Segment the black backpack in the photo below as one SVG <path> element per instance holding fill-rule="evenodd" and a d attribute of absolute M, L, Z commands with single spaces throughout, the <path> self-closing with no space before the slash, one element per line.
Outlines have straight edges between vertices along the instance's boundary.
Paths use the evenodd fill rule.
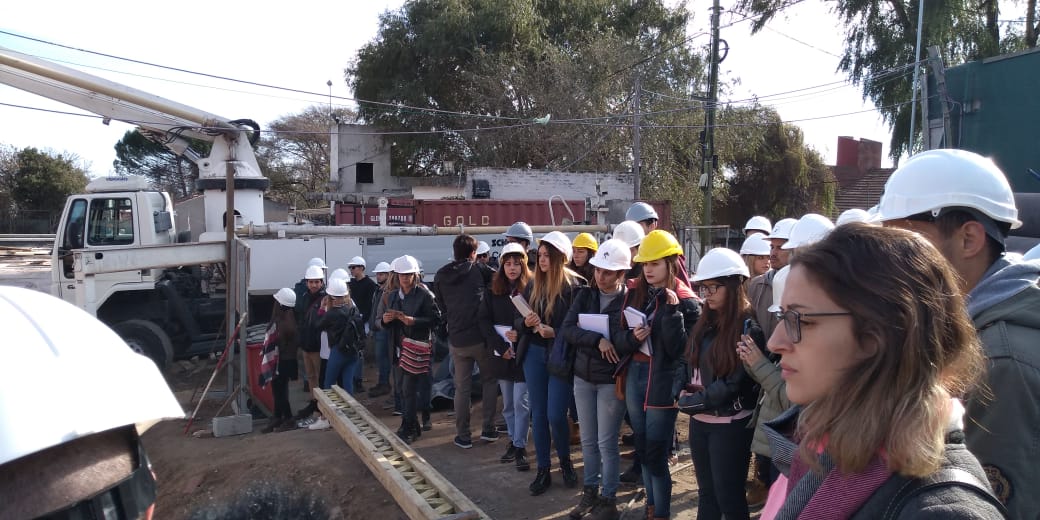
<path fill-rule="evenodd" d="M 911 499 L 920 494 L 937 488 L 952 487 L 959 487 L 969 490 L 993 505 L 1005 518 L 1010 518 L 1007 509 L 993 494 L 987 485 L 981 482 L 973 475 L 967 471 L 956 468 L 942 468 L 937 472 L 924 478 L 907 478 L 896 475 L 878 492 L 890 496 L 871 501 L 879 509 L 884 503 L 884 510 L 864 511 L 857 512 L 857 516 L 865 518 L 878 518 L 882 520 L 893 520 L 899 517 L 902 510 Z"/>

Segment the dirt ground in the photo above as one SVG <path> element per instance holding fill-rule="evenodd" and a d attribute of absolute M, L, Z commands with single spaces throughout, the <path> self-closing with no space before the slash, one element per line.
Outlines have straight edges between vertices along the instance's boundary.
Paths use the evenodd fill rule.
<path fill-rule="evenodd" d="M 199 511 L 212 510 L 251 487 L 267 485 L 292 490 L 306 490 L 324 500 L 334 518 L 378 518 L 382 520 L 406 519 L 404 513 L 335 430 L 318 431 L 298 430 L 263 435 L 259 433 L 266 420 L 255 420 L 253 434 L 219 438 L 184 435 L 186 420 L 162 422 L 145 433 L 144 442 L 158 478 L 157 518 L 184 519 Z M 414 449 L 492 518 L 506 520 L 567 518 L 567 514 L 580 498 L 580 488 L 564 488 L 554 461 L 553 486 L 543 496 L 531 497 L 526 489 L 535 472 L 517 472 L 512 464 L 500 464 L 498 459 L 506 446 L 504 437 L 492 444 L 477 440 L 469 451 L 454 446 L 454 419 L 446 409 L 433 412 L 433 429 L 412 445 Z M 181 362 L 167 370 L 167 379 L 187 411 L 193 393 L 206 384 L 216 361 L 204 360 L 195 363 Z M 695 480 L 688 453 L 685 449 L 673 469 L 675 483 L 672 500 L 673 518 L 692 519 L 695 514 Z M 638 519 L 644 505 L 635 488 L 621 488 L 618 501 L 623 512 L 630 502 L 629 512 L 623 518 Z M 399 426 L 399 419 L 380 407 L 384 398 L 369 399 L 362 393 L 359 400 L 394 430 Z M 206 399 L 191 430 L 207 429 L 221 399 Z M 308 399 L 298 380 L 289 385 L 295 411 Z M 580 446 L 572 446 L 572 458 L 580 474 L 582 467 Z M 679 418 L 680 439 L 685 443 L 687 422 Z M 372 367 L 366 367 L 366 386 L 376 378 Z M 631 461 L 623 457 L 622 468 L 627 468 Z M 479 417 L 479 404 L 475 404 L 474 417 Z M 622 447 L 622 454 L 630 452 L 632 448 Z M 215 387 L 225 379 L 220 376 Z"/>

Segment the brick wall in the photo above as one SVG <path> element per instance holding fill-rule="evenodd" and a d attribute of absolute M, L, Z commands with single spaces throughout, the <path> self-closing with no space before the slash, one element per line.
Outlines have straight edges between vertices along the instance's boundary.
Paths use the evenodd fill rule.
<path fill-rule="evenodd" d="M 520 200 L 547 199 L 551 196 L 560 196 L 567 200 L 594 199 L 620 199 L 631 200 L 633 195 L 633 177 L 632 173 L 554 172 L 514 169 L 481 168 L 469 169 L 465 194 L 467 198 L 472 198 L 472 180 L 487 180 L 491 186 L 491 199 L 508 200 Z"/>

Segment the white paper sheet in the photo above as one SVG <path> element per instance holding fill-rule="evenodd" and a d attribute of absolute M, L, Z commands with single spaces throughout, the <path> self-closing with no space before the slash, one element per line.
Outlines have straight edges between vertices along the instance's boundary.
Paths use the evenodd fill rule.
<path fill-rule="evenodd" d="M 533 313 L 532 309 L 522 295 L 518 294 L 511 297 L 511 300 L 521 316 L 526 318 L 529 315 Z"/>
<path fill-rule="evenodd" d="M 590 314 L 580 313 L 578 316 L 578 326 L 583 329 L 586 330 L 599 333 L 605 338 L 609 339 L 609 320 L 607 314 Z"/>
<path fill-rule="evenodd" d="M 513 330 L 511 326 L 505 325 L 494 325 L 495 330 L 504 341 L 509 344 L 512 349 L 513 343 L 506 337 L 506 332 Z M 500 357 L 502 356 L 499 353 L 493 349 L 492 350 L 495 356 Z"/>

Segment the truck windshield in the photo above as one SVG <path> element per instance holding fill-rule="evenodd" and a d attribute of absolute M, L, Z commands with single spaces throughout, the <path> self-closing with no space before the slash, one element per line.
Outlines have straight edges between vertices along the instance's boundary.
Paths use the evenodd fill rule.
<path fill-rule="evenodd" d="M 129 245 L 134 243 L 134 231 L 132 205 L 130 198 L 99 198 L 91 200 L 90 207 L 88 241 L 89 245 Z"/>

